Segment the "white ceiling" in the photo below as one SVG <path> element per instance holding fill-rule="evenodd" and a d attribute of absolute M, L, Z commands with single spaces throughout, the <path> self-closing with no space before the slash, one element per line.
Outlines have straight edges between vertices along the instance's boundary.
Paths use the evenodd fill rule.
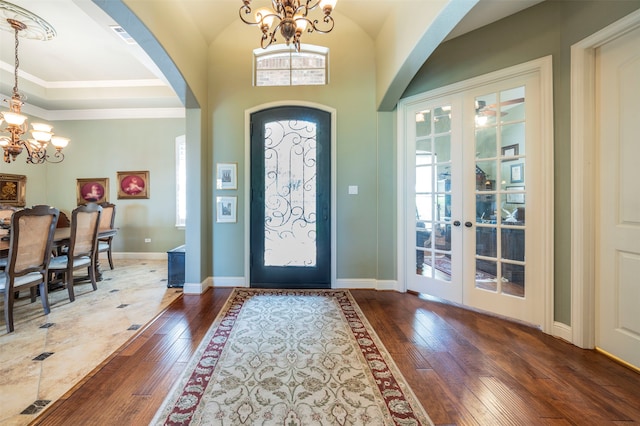
<path fill-rule="evenodd" d="M 124 42 L 109 26 L 117 24 L 90 0 L 10 0 L 14 5 L 27 9 L 45 20 L 55 28 L 57 36 L 49 42 L 20 38 L 19 53 L 20 68 L 19 89 L 27 95 L 25 112 L 34 113 L 27 108 L 32 107 L 45 116 L 48 111 L 127 108 L 171 108 L 182 107 L 179 100 L 162 75 L 138 45 Z M 174 2 L 184 9 L 192 19 L 190 26 L 197 28 L 208 42 L 214 40 L 224 28 L 238 18 L 241 0 L 153 0 Z M 343 16 L 359 24 L 374 39 L 392 8 L 408 7 L 413 0 L 339 0 L 335 11 L 336 27 L 339 28 L 339 17 Z M 449 39 L 497 20 L 540 2 L 541 0 L 482 0 L 454 30 Z M 0 33 L 0 93 L 3 99 L 11 95 L 14 82 L 14 32 L 9 26 L 3 24 Z M 267 2 L 255 0 L 255 6 Z M 7 16 L 1 16 L 3 23 Z"/>

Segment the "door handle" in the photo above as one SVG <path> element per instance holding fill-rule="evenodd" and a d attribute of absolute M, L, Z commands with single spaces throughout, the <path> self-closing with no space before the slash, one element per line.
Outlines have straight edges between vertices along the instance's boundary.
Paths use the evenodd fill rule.
<path fill-rule="evenodd" d="M 457 227 L 461 225 L 461 222 L 459 220 L 455 220 L 453 223 L 453 225 Z"/>
<path fill-rule="evenodd" d="M 472 227 L 472 223 L 470 221 L 466 221 L 465 223 L 465 227 L 469 228 Z"/>

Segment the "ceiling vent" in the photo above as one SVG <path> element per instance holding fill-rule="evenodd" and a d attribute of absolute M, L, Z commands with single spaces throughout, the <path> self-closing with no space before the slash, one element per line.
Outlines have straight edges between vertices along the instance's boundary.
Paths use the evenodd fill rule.
<path fill-rule="evenodd" d="M 136 42 L 122 27 L 117 25 L 110 26 L 110 28 L 122 39 L 127 43 L 130 44 L 136 44 Z"/>

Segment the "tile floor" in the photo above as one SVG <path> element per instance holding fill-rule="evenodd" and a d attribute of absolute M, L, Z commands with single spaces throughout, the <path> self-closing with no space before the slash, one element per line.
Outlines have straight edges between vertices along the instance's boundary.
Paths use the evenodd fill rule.
<path fill-rule="evenodd" d="M 32 305 L 26 291 L 16 303 L 14 310 L 15 331 L 7 335 L 4 320 L 4 301 L 0 295 L 0 392 L 1 398 L 0 425 L 7 426 L 26 425 L 36 417 L 46 405 L 59 398 L 96 367 L 181 294 L 182 290 L 178 288 L 167 288 L 167 260 L 150 261 L 116 260 L 114 271 L 103 267 L 103 281 L 98 283 L 98 290 L 94 292 L 90 283 L 75 284 L 76 301 L 70 304 L 66 289 L 50 292 L 51 313 L 45 317 L 39 297 Z"/>

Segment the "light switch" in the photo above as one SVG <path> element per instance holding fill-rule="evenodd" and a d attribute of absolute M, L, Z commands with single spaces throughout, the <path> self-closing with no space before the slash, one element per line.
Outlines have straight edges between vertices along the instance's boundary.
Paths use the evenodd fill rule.
<path fill-rule="evenodd" d="M 350 185 L 348 188 L 348 194 L 351 195 L 357 195 L 358 193 L 358 186 L 356 185 Z"/>

